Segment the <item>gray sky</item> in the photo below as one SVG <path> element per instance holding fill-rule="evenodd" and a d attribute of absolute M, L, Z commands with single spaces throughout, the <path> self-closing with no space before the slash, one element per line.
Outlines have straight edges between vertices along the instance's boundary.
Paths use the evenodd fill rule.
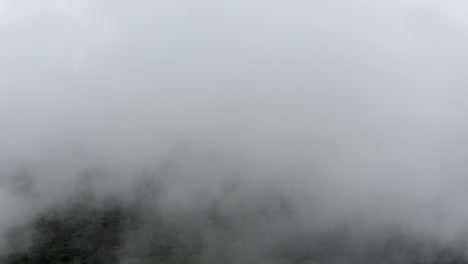
<path fill-rule="evenodd" d="M 132 172 L 161 163 L 175 145 L 188 145 L 191 153 L 188 169 L 199 168 L 204 173 L 203 162 L 212 158 L 225 159 L 223 167 L 212 173 L 188 174 L 173 182 L 174 201 L 189 199 L 191 188 L 210 188 L 214 193 L 220 179 L 235 177 L 253 186 L 271 186 L 294 198 L 308 218 L 316 210 L 321 210 L 324 224 L 347 219 L 379 225 L 392 224 L 446 238 L 455 238 L 460 231 L 467 232 L 468 170 L 467 112 L 468 22 L 466 1 L 418 0 L 329 0 L 325 1 L 279 0 L 215 0 L 52 1 L 0 0 L 0 159 L 4 176 L 19 163 L 37 168 L 39 200 L 34 201 L 12 195 L 7 183 L 0 185 L 0 217 L 0 230 L 31 210 L 61 197 L 83 168 L 95 163 L 114 172 L 119 180 L 106 182 L 103 188 L 111 189 L 130 179 Z"/>

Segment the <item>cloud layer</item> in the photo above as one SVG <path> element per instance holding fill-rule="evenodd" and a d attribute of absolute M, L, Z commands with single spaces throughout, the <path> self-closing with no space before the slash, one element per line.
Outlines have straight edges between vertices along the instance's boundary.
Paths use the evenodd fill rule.
<path fill-rule="evenodd" d="M 466 105 L 468 79 L 464 71 L 468 65 L 466 4 L 461 1 L 373 0 L 340 1 L 189 0 L 79 1 L 19 1 L 1 0 L 0 5 L 0 235 L 20 223 L 29 221 L 42 211 L 90 188 L 103 197 L 117 195 L 132 200 L 134 183 L 148 176 L 164 184 L 163 205 L 170 210 L 195 211 L 219 200 L 224 211 L 264 197 L 260 194 L 271 191 L 290 201 L 295 213 L 286 223 L 300 233 L 349 225 L 361 234 L 376 234 L 395 228 L 414 235 L 449 243 L 464 241 L 466 237 L 467 166 L 465 160 L 468 151 Z M 233 195 L 227 200 L 225 186 L 232 185 Z M 271 231 L 281 225 L 272 220 Z M 276 239 L 268 227 L 272 242 Z"/>

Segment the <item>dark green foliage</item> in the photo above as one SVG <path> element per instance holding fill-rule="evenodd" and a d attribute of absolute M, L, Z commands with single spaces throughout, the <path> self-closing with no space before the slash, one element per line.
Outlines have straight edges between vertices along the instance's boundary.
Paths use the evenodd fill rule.
<path fill-rule="evenodd" d="M 144 264 L 169 264 L 222 263 L 323 264 L 468 264 L 464 253 L 467 247 L 460 245 L 443 245 L 431 239 L 406 234 L 400 231 L 390 230 L 366 237 L 352 226 L 308 233 L 297 231 L 283 232 L 292 226 L 282 224 L 273 229 L 275 219 L 285 219 L 293 214 L 293 207 L 289 205 L 288 200 L 278 195 L 268 195 L 242 200 L 230 206 L 223 205 L 223 200 L 209 204 L 197 210 L 173 210 L 165 211 L 158 205 L 158 187 L 145 182 L 138 190 L 134 200 L 111 199 L 97 201 L 89 192 L 79 197 L 63 202 L 62 206 L 51 207 L 33 220 L 30 225 L 13 228 L 10 233 L 9 251 L 0 257 L 0 263 L 5 264 Z M 21 246 L 30 240 L 31 247 Z"/>
<path fill-rule="evenodd" d="M 98 264 L 117 263 L 117 257 L 116 253 L 121 244 L 121 240 L 120 236 L 129 217 L 128 213 L 118 206 L 113 206 L 106 208 L 94 208 L 88 204 L 80 204 L 75 207 L 64 209 L 56 209 L 41 216 L 33 223 L 34 234 L 31 248 L 26 252 L 13 254 L 5 258 L 3 263 L 8 264 L 33 264 L 46 263 L 50 264 L 67 263 L 79 264 L 83 263 Z"/>
<path fill-rule="evenodd" d="M 195 234 L 195 229 L 184 224 L 185 221 L 174 221 L 175 223 L 165 221 L 159 212 L 156 205 L 145 210 L 140 206 L 147 201 L 138 200 L 134 205 L 114 200 L 96 202 L 92 197 L 84 195 L 81 198 L 68 201 L 61 206 L 50 209 L 45 213 L 39 216 L 28 227 L 17 228 L 11 232 L 11 242 L 12 253 L 0 258 L 0 264 L 58 264 L 62 263 L 79 264 L 115 264 L 122 260 L 132 263 L 191 263 L 194 256 L 201 251 L 201 242 Z M 32 246 L 26 250 L 13 250 L 20 247 L 12 246 L 17 243 L 15 238 L 25 229 L 33 230 Z"/>

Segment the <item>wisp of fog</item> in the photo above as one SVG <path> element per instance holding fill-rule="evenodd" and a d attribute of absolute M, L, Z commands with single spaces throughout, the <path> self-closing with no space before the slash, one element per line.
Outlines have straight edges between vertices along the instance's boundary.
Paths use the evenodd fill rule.
<path fill-rule="evenodd" d="M 293 0 L 0 0 L 0 263 L 124 263 L 231 263 L 235 264 L 328 263 L 394 263 L 445 264 L 468 263 L 468 75 L 468 1 L 429 0 L 331 0 L 315 1 Z"/>

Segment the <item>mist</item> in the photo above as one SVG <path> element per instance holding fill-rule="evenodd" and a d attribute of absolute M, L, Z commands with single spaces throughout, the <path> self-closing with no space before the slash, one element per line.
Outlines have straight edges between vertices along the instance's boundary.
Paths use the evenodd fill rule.
<path fill-rule="evenodd" d="M 52 1 L 0 0 L 0 259 L 5 263 L 256 263 L 465 263 L 468 238 L 468 167 L 467 106 L 468 29 L 467 2 L 431 0 L 336 0 L 320 1 L 212 0 Z M 107 223 L 95 235 L 106 239 L 93 241 L 90 248 L 105 247 L 105 257 L 90 260 L 67 257 L 56 261 L 37 253 L 47 251 L 47 241 L 58 241 L 47 221 L 65 223 L 62 232 L 76 238 L 88 225 Z M 154 248 L 170 247 L 178 243 L 190 254 L 154 252 Z M 10 255 L 27 254 L 22 262 L 10 262 Z M 439 257 L 453 254 L 456 260 Z"/>

